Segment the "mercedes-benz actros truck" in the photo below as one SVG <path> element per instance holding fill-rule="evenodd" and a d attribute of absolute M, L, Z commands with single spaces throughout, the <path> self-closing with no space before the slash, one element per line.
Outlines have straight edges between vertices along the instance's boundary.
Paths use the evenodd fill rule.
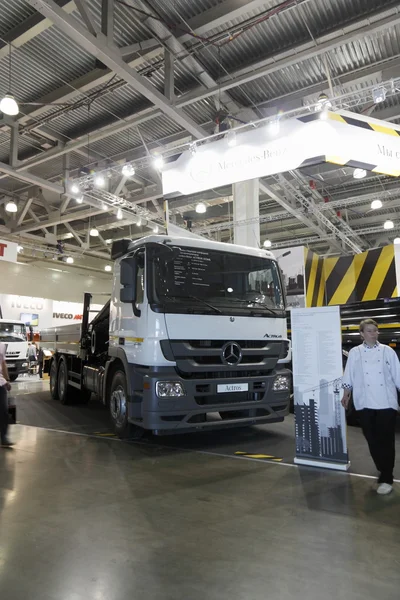
<path fill-rule="evenodd" d="M 88 400 L 93 392 L 108 407 L 115 432 L 121 437 L 135 437 L 147 430 L 159 435 L 283 421 L 289 407 L 290 373 L 286 368 L 291 359 L 286 324 L 285 298 L 278 264 L 271 253 L 265 250 L 193 238 L 154 235 L 138 240 L 119 240 L 112 245 L 112 257 L 115 262 L 110 301 L 90 322 L 90 294 L 85 294 L 82 324 L 62 326 L 42 331 L 41 346 L 53 352 L 49 368 L 51 396 L 65 404 Z"/>

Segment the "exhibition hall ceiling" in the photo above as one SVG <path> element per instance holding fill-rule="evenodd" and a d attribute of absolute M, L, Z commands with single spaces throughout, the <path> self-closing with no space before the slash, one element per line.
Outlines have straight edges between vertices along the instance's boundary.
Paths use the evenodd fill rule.
<path fill-rule="evenodd" d="M 313 112 L 322 101 L 333 110 L 349 110 L 368 117 L 400 124 L 400 14 L 397 1 L 383 0 L 83 0 L 10 0 L 0 3 L 0 98 L 11 93 L 20 108 L 16 116 L 0 114 L 0 237 L 20 244 L 20 261 L 74 258 L 74 265 L 87 264 L 102 271 L 109 265 L 111 240 L 127 236 L 139 237 L 153 231 L 163 231 L 163 200 L 160 171 L 154 160 L 183 151 L 190 142 L 267 118 L 273 120 L 300 110 Z M 362 250 L 390 243 L 400 234 L 400 183 L 397 178 L 370 172 L 356 180 L 353 167 L 323 164 L 260 180 L 260 217 L 261 241 L 270 240 L 274 249 L 304 243 L 320 254 L 347 253 L 355 245 L 329 236 L 321 213 Z M 233 240 L 232 186 L 169 199 L 172 221 L 223 242 Z M 18 207 L 14 214 L 5 209 L 12 203 Z M 381 207 L 372 210 L 371 203 L 378 199 Z M 392 229 L 383 229 L 386 221 L 392 221 Z"/>

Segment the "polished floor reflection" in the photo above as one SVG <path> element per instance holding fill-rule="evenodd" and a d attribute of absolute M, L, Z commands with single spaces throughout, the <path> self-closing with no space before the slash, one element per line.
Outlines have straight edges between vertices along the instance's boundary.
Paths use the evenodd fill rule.
<path fill-rule="evenodd" d="M 18 444 L 13 451 L 0 451 L 0 597 L 12 600 L 123 600 L 130 598 L 158 600 L 252 600 L 333 599 L 360 600 L 372 599 L 397 600 L 399 595 L 400 491 L 382 499 L 375 494 L 372 480 L 348 475 L 202 454 L 151 445 L 124 444 L 118 441 L 53 432 L 31 427 L 15 426 L 12 433 Z"/>

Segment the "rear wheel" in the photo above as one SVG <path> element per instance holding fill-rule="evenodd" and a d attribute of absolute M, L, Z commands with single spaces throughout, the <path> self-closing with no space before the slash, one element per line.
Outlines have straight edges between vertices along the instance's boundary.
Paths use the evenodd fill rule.
<path fill-rule="evenodd" d="M 111 418 L 115 432 L 121 439 L 139 439 L 144 436 L 145 430 L 128 422 L 128 402 L 127 385 L 125 373 L 120 370 L 114 373 L 111 384 L 109 405 Z"/>
<path fill-rule="evenodd" d="M 57 400 L 59 399 L 58 390 L 57 366 L 56 360 L 52 360 L 51 366 L 50 369 L 50 392 L 52 399 Z"/>
<path fill-rule="evenodd" d="M 62 359 L 59 366 L 58 373 L 58 394 L 61 404 L 65 405 L 72 404 L 74 392 L 78 395 L 78 391 L 68 385 L 68 370 L 66 362 L 64 359 Z"/>

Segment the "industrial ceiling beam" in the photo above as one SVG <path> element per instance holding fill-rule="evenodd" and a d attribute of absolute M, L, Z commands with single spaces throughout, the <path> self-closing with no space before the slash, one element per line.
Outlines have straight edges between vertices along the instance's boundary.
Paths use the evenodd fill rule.
<path fill-rule="evenodd" d="M 196 139 L 200 139 L 206 135 L 205 131 L 181 110 L 173 105 L 144 77 L 139 74 L 125 63 L 118 49 L 107 46 L 107 38 L 100 34 L 96 37 L 83 27 L 74 18 L 67 14 L 52 0 L 28 0 L 29 4 L 39 12 L 50 19 L 56 26 L 88 52 L 101 61 L 130 85 L 137 91 L 144 96 L 165 114 L 193 135 Z"/>
<path fill-rule="evenodd" d="M 55 225 L 69 223 L 73 221 L 88 219 L 99 214 L 104 214 L 104 212 L 101 208 L 97 209 L 90 208 L 90 209 L 78 211 L 61 215 L 59 210 L 53 212 L 44 220 L 40 220 L 37 222 L 18 227 L 13 230 L 13 234 L 21 234 L 30 232 L 44 227 L 47 228 Z"/>
<path fill-rule="evenodd" d="M 0 171 L 8 176 L 12 177 L 31 184 L 36 185 L 42 188 L 47 189 L 54 192 L 61 195 L 64 191 L 64 187 L 39 177 L 33 174 L 26 171 L 18 171 L 14 168 L 9 165 L 0 162 Z"/>

